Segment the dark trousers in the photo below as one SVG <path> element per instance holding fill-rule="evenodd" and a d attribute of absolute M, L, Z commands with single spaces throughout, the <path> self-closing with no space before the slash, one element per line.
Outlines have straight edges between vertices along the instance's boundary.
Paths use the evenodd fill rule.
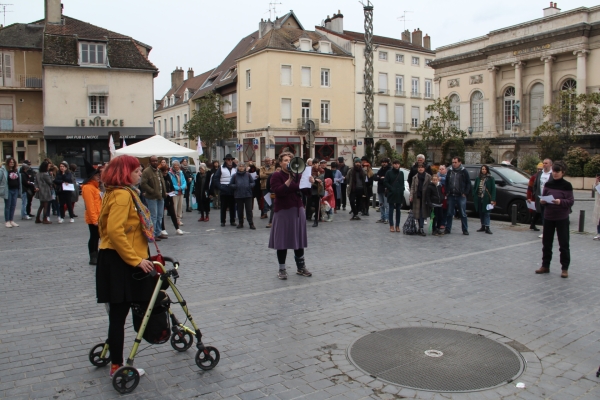
<path fill-rule="evenodd" d="M 276 251 L 278 260 L 279 265 L 284 265 L 286 261 L 287 253 L 287 249 L 281 249 L 283 250 L 278 250 Z M 296 258 L 300 258 L 304 256 L 304 249 L 294 249 L 294 254 Z"/>
<path fill-rule="evenodd" d="M 237 204 L 238 220 L 240 225 L 243 224 L 244 212 L 244 208 L 246 212 L 246 217 L 249 225 L 253 225 L 253 210 L 252 212 L 253 204 L 253 200 L 252 196 L 247 198 L 239 198 L 235 199 Z"/>
<path fill-rule="evenodd" d="M 235 200 L 233 195 L 226 195 L 221 192 L 220 197 L 221 219 L 221 223 L 226 223 L 226 216 L 227 210 L 229 207 L 230 222 L 235 224 Z"/>
<path fill-rule="evenodd" d="M 37 212 L 36 219 L 36 220 L 40 220 L 40 215 L 43 210 L 43 219 L 49 218 L 50 212 L 50 202 L 48 201 L 40 201 L 40 205 Z"/>
<path fill-rule="evenodd" d="M 108 341 L 110 352 L 111 364 L 123 364 L 124 332 L 124 328 L 127 316 L 132 303 L 125 302 L 123 303 L 110 303 L 109 310 L 109 320 Z"/>
<path fill-rule="evenodd" d="M 434 217 L 432 230 L 439 230 L 441 226 L 444 226 L 444 211 L 442 207 L 433 207 Z"/>
<path fill-rule="evenodd" d="M 549 220 L 545 219 L 543 223 L 543 236 L 542 241 L 543 247 L 542 254 L 542 267 L 550 268 L 553 253 L 552 250 L 555 230 L 557 235 L 559 246 L 561 269 L 566 271 L 569 267 L 570 263 L 569 232 L 569 218 L 562 220 Z"/>
<path fill-rule="evenodd" d="M 71 200 L 72 194 L 70 191 L 63 191 L 58 194 L 58 198 L 60 203 L 59 210 L 60 214 L 59 214 L 61 218 L 65 219 L 65 211 L 64 206 L 66 205 L 68 210 L 69 216 L 70 218 L 74 218 L 73 208 L 73 204 Z"/>
<path fill-rule="evenodd" d="M 174 205 L 174 202 L 172 197 L 167 197 L 164 201 L 165 207 L 169 216 L 170 216 L 172 222 L 176 230 L 180 228 L 178 223 Z M 166 230 L 165 227 L 165 219 L 163 215 L 162 222 L 162 227 L 161 225 L 162 230 Z M 164 213 L 164 210 L 159 210 L 159 212 Z"/>
<path fill-rule="evenodd" d="M 55 199 L 50 201 L 50 203 L 52 210 L 52 214 L 55 215 L 60 215 L 59 212 L 59 204 L 57 199 L 58 197 Z"/>
<path fill-rule="evenodd" d="M 358 190 L 360 191 L 355 191 L 351 192 L 349 196 L 350 204 L 353 216 L 357 216 L 360 210 L 361 212 L 362 210 L 363 190 Z"/>
<path fill-rule="evenodd" d="M 390 203 L 389 206 L 389 212 L 388 216 L 389 222 L 390 227 L 394 226 L 399 227 L 401 216 L 401 209 L 402 203 L 400 202 L 398 203 Z M 394 221 L 394 211 L 395 213 L 395 224 Z"/>
<path fill-rule="evenodd" d="M 29 194 L 28 192 L 27 195 L 27 199 L 26 214 L 28 215 L 32 215 L 31 212 L 31 207 L 34 195 L 34 193 Z"/>
<path fill-rule="evenodd" d="M 315 219 L 319 219 L 320 217 L 320 196 L 316 195 L 311 195 L 311 196 L 307 198 L 306 215 L 306 219 L 309 220 L 311 219 L 313 214 L 313 210 L 312 209 L 314 208 Z"/>
<path fill-rule="evenodd" d="M 186 205 L 186 211 L 189 210 L 191 210 L 189 202 L 190 198 L 190 193 L 191 185 L 190 187 L 191 182 L 188 182 L 187 185 L 186 189 L 184 193 L 184 197 Z"/>
<path fill-rule="evenodd" d="M 341 185 L 341 196 L 340 203 L 339 203 L 345 210 L 346 206 L 346 198 L 347 188 L 347 184 L 343 183 Z M 340 209 L 340 207 L 339 204 L 337 208 Z M 338 204 L 337 202 L 336 205 Z"/>
<path fill-rule="evenodd" d="M 208 216 L 210 212 L 210 199 L 201 198 L 197 200 L 198 210 L 202 217 L 206 214 L 206 216 Z"/>
<path fill-rule="evenodd" d="M 99 238 L 99 234 L 98 225 L 88 224 L 89 231 L 90 233 L 90 237 L 88 243 L 88 248 L 89 254 L 91 254 L 98 251 Z"/>

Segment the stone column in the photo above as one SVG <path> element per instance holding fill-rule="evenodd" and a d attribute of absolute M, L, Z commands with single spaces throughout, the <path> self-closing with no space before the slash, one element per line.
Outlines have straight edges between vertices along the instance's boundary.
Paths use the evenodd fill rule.
<path fill-rule="evenodd" d="M 440 97 L 441 95 L 440 89 L 441 77 L 435 77 L 434 80 L 434 98 L 436 99 Z"/>
<path fill-rule="evenodd" d="M 523 117 L 523 104 L 522 100 L 523 96 L 522 77 L 522 71 L 526 64 L 526 62 L 518 61 L 512 64 L 515 68 L 515 107 L 518 107 L 519 113 L 519 118 L 516 122 L 522 125 Z M 516 131 L 516 133 L 520 132 L 521 128 L 520 126 Z"/>
<path fill-rule="evenodd" d="M 497 125 L 497 95 L 496 78 L 497 72 L 499 68 L 495 66 L 489 66 L 488 69 L 489 74 L 488 97 L 489 95 L 488 111 L 490 127 L 490 131 L 493 136 L 497 136 L 498 132 Z"/>
<path fill-rule="evenodd" d="M 572 53 L 577 56 L 577 95 L 586 93 L 587 84 L 586 63 L 588 50 L 581 49 L 583 50 L 577 50 Z"/>
<path fill-rule="evenodd" d="M 551 105 L 552 101 L 553 86 L 552 83 L 552 70 L 553 62 L 555 61 L 555 57 L 549 56 L 545 56 L 540 59 L 544 62 L 544 106 L 548 106 Z M 551 115 L 547 114 L 544 120 L 549 120 Z"/>

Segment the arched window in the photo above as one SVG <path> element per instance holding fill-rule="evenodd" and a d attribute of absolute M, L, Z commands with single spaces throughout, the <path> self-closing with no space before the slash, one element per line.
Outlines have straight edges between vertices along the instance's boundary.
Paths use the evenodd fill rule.
<path fill-rule="evenodd" d="M 561 94 L 561 105 L 562 123 L 565 127 L 570 125 L 572 112 L 575 111 L 576 105 L 574 99 L 576 95 L 577 83 L 574 79 L 570 79 L 565 80 L 561 86 L 561 91 L 569 93 L 566 95 Z"/>
<path fill-rule="evenodd" d="M 475 91 L 471 97 L 471 125 L 474 132 L 483 132 L 483 94 L 479 91 Z"/>
<path fill-rule="evenodd" d="M 457 94 L 453 94 L 450 98 L 450 110 L 454 112 L 456 115 L 456 121 L 454 121 L 450 124 L 458 129 L 460 129 L 460 98 Z"/>
<path fill-rule="evenodd" d="M 511 132 L 513 125 L 516 121 L 515 111 L 514 109 L 516 92 L 514 87 L 510 87 L 505 90 L 504 97 L 504 132 Z"/>

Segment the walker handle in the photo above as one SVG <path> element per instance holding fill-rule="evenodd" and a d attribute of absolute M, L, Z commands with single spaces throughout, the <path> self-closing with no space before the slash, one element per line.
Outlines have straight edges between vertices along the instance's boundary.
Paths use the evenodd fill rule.
<path fill-rule="evenodd" d="M 178 269 L 179 265 L 179 263 L 177 259 L 169 257 L 163 256 L 164 260 L 173 264 L 175 269 Z"/>

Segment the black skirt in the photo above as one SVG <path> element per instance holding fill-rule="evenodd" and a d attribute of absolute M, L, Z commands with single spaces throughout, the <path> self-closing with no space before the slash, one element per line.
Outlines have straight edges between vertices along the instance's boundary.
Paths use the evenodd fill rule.
<path fill-rule="evenodd" d="M 96 285 L 97 299 L 98 303 L 112 303 L 135 302 L 149 301 L 151 297 L 156 284 L 156 279 L 145 273 L 141 269 L 136 267 L 132 267 L 124 262 L 118 254 L 116 250 L 110 249 L 100 249 L 98 256 L 96 271 Z"/>

